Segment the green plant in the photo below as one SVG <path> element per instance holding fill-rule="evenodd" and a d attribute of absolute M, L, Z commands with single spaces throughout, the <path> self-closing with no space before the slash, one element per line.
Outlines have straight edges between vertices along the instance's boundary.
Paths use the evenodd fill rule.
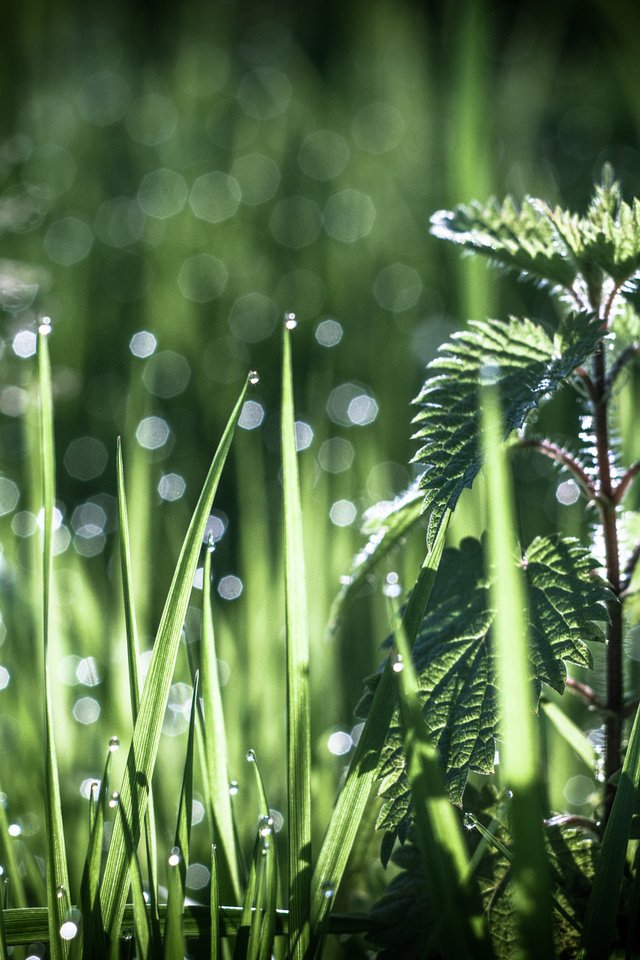
<path fill-rule="evenodd" d="M 475 203 L 433 216 L 432 232 L 546 289 L 552 310 L 543 318 L 473 321 L 440 349 L 417 400 L 417 461 L 424 469 L 419 487 L 376 525 L 370 550 L 353 568 L 355 584 L 415 521 L 419 497 L 428 516 L 427 543 L 433 545 L 443 519 L 481 474 L 489 535 L 482 542 L 468 537 L 444 551 L 427 610 L 418 629 L 413 653 L 426 736 L 438 752 L 449 795 L 475 836 L 470 853 L 496 956 L 608 956 L 614 944 L 637 956 L 637 869 L 634 814 L 638 784 L 638 725 L 626 731 L 638 703 L 624 646 L 637 620 L 638 521 L 632 484 L 640 464 L 626 461 L 619 435 L 627 391 L 634 390 L 634 362 L 638 352 L 637 278 L 640 265 L 640 202 L 626 203 L 610 170 L 606 169 L 584 217 L 535 200 Z M 434 866 L 414 850 L 426 801 L 416 789 L 406 737 L 405 698 L 401 695 L 401 712 L 394 714 L 378 768 L 381 807 L 377 826 L 387 832 L 382 857 L 388 857 L 395 836 L 405 844 L 394 857 L 403 868 L 371 915 L 389 928 L 374 935 L 384 955 L 424 956 L 424 940 L 440 912 L 429 884 Z M 591 553 L 573 537 L 537 536 L 529 545 L 517 544 L 514 499 L 501 466 L 504 450 L 512 465 L 532 451 L 551 459 L 570 479 L 572 497 L 582 496 Z M 560 736 L 592 764 L 600 795 L 579 811 L 551 808 L 543 758 L 552 750 L 551 734 Z M 567 714 L 557 712 L 556 696 L 569 688 L 603 724 L 597 755 Z M 575 431 L 558 443 L 543 434 L 544 406 L 567 390 L 575 396 Z M 594 657 L 603 643 L 605 664 L 594 670 Z M 370 692 L 383 682 L 377 675 L 368 682 Z M 538 727 L 545 720 L 543 745 Z"/>

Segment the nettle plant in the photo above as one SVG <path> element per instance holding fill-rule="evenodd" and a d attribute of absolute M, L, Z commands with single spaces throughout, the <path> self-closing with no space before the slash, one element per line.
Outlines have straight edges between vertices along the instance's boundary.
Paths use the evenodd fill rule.
<path fill-rule="evenodd" d="M 627 729 L 635 711 L 633 692 L 625 689 L 625 641 L 635 617 L 636 566 L 640 555 L 640 517 L 625 501 L 640 463 L 624 464 L 618 439 L 619 391 L 640 349 L 637 282 L 640 268 L 640 202 L 627 203 L 607 168 L 584 217 L 536 200 L 475 203 L 433 216 L 432 233 L 545 288 L 554 307 L 543 321 L 513 317 L 471 322 L 438 350 L 418 398 L 416 461 L 425 468 L 418 487 L 370 523 L 371 540 L 354 565 L 351 590 L 424 513 L 428 513 L 427 548 L 434 560 L 422 607 L 416 619 L 414 589 L 392 648 L 389 668 L 404 679 L 378 765 L 383 862 L 387 860 L 398 836 L 403 843 L 392 856 L 402 868 L 372 912 L 383 956 L 441 956 L 453 928 L 466 922 L 442 892 L 454 875 L 467 891 L 469 928 L 452 955 L 543 956 L 609 956 L 609 942 L 626 940 L 635 957 L 638 895 L 633 839 L 633 812 L 638 780 L 637 735 Z M 551 458 L 579 489 L 594 537 L 588 547 L 565 535 L 538 536 L 530 544 L 517 544 L 516 574 L 523 588 L 524 624 L 506 621 L 506 645 L 499 646 L 498 606 L 509 586 L 495 580 L 503 577 L 491 542 L 501 518 L 488 507 L 490 532 L 482 541 L 468 537 L 439 556 L 448 516 L 481 471 L 495 472 L 494 458 L 512 462 L 524 448 Z M 509 723 L 510 659 L 517 651 L 521 626 L 528 634 L 525 664 L 533 725 L 541 713 L 588 763 L 602 788 L 591 818 L 547 808 L 541 756 Z M 574 389 L 584 409 L 574 438 L 561 444 L 538 434 L 538 408 L 566 387 Z M 563 693 L 568 686 L 588 704 L 591 728 L 603 724 L 597 751 L 547 692 Z M 457 820 L 439 820 L 437 787 L 420 787 L 420 773 L 437 781 L 439 767 L 446 796 L 463 814 Z M 606 683 L 584 681 L 597 645 L 604 650 Z M 386 673 L 370 679 L 360 712 L 370 716 Z M 534 753 L 530 777 L 516 786 L 517 750 Z M 498 443 L 489 445 L 488 396 L 499 424 Z M 413 645 L 412 665 L 400 656 L 399 632 Z M 508 484 L 498 496 L 496 510 L 509 509 Z M 510 769 L 503 770 L 502 749 L 516 755 Z M 577 680 L 567 673 L 568 664 L 580 667 Z M 481 386 L 488 370 L 492 389 Z M 523 803 L 530 784 L 532 803 Z M 415 765 L 421 749 L 425 766 Z"/>

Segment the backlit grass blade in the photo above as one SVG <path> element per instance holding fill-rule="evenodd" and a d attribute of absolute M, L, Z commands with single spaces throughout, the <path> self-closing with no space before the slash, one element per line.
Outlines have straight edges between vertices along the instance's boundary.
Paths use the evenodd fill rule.
<path fill-rule="evenodd" d="M 209 905 L 210 911 L 210 960 L 217 960 L 221 957 L 220 912 L 219 883 L 216 850 L 215 844 L 211 844 L 211 862 L 210 901 Z"/>
<path fill-rule="evenodd" d="M 513 794 L 510 806 L 511 831 L 513 838 L 512 897 L 519 938 L 520 957 L 535 960 L 554 957 L 549 869 L 544 842 L 543 821 L 544 813 L 540 758 L 529 656 L 527 605 L 522 573 L 516 560 L 517 546 L 513 518 L 513 497 L 505 448 L 502 438 L 498 390 L 489 382 L 481 390 L 484 453 L 487 497 L 489 563 L 493 569 L 492 601 L 496 610 L 493 633 L 500 712 L 500 772 L 503 783 Z"/>
<path fill-rule="evenodd" d="M 448 797 L 437 751 L 431 740 L 422 712 L 418 694 L 418 681 L 411 657 L 411 650 L 399 615 L 393 610 L 391 622 L 396 622 L 394 633 L 397 652 L 392 665 L 397 682 L 401 726 L 403 734 L 407 774 L 411 789 L 419 847 L 421 851 L 429 894 L 438 921 L 440 946 L 443 956 L 458 960 L 492 956 L 479 894 L 471 878 L 469 855 L 463 837 L 459 813 L 455 811 Z"/>
<path fill-rule="evenodd" d="M 4 914 L 6 890 L 7 881 L 6 877 L 3 877 L 0 887 L 0 960 L 8 960 L 9 956 L 8 947 L 6 940 L 6 936 L 4 920 Z"/>
<path fill-rule="evenodd" d="M 167 912 L 164 940 L 164 960 L 171 960 L 175 957 L 184 957 L 186 950 L 182 921 L 185 899 L 186 875 L 189 861 L 193 791 L 193 767 L 195 736 L 195 722 L 197 710 L 199 683 L 199 676 L 197 672 L 194 681 L 187 747 L 183 777 L 173 849 L 168 859 L 169 873 Z"/>
<path fill-rule="evenodd" d="M 584 923 L 581 949 L 579 954 L 580 960 L 607 960 L 615 926 L 622 878 L 624 871 L 633 815 L 640 786 L 640 709 L 636 713 L 610 815 L 605 830 Z"/>
<path fill-rule="evenodd" d="M 585 764 L 589 770 L 593 771 L 596 761 L 596 754 L 592 745 L 586 736 L 556 702 L 541 700 L 541 707 L 546 717 L 558 733 L 575 752 Z"/>
<path fill-rule="evenodd" d="M 338 891 L 375 777 L 380 753 L 386 737 L 395 704 L 395 693 L 392 667 L 389 660 L 381 676 L 363 729 L 326 833 L 314 873 L 312 884 L 312 928 L 315 934 L 321 927 L 332 900 L 326 893 Z M 446 512 L 431 549 L 426 556 L 404 612 L 403 623 L 408 645 L 412 646 L 429 599 L 443 550 L 450 514 Z"/>
<path fill-rule="evenodd" d="M 92 784 L 90 799 L 90 836 L 80 889 L 80 907 L 82 915 L 82 930 L 83 956 L 88 960 L 92 958 L 100 959 L 106 957 L 106 946 L 100 912 L 99 890 L 102 870 L 102 858 L 105 816 L 111 762 L 113 750 L 110 744 L 100 785 Z"/>
<path fill-rule="evenodd" d="M 117 491 L 119 530 L 119 542 L 127 650 L 128 672 L 132 718 L 134 726 L 138 716 L 140 696 L 139 665 L 140 652 L 134 596 L 129 526 L 121 438 L 117 438 Z M 158 887 L 157 850 L 153 794 L 150 790 L 144 821 L 145 846 L 147 859 L 151 931 L 154 949 L 158 950 L 160 945 L 160 936 L 157 895 Z M 138 951 L 142 949 L 138 938 Z"/>
<path fill-rule="evenodd" d="M 218 670 L 211 600 L 211 581 L 212 549 L 208 545 L 204 560 L 201 658 L 203 713 L 201 728 L 204 747 L 205 771 L 212 823 L 216 845 L 221 895 L 227 903 L 227 898 L 236 903 L 240 902 L 240 883 L 229 784 L 227 739 Z"/>
<path fill-rule="evenodd" d="M 50 951 L 52 960 L 63 960 L 69 954 L 69 942 L 60 937 L 59 932 L 67 917 L 70 906 L 68 873 L 61 804 L 56 748 L 54 737 L 51 680 L 48 660 L 53 546 L 52 542 L 55 499 L 55 464 L 51 372 L 48 345 L 49 321 L 41 323 L 38 334 L 38 361 L 40 396 L 40 445 L 43 511 L 42 538 L 42 581 L 41 638 L 44 661 L 44 754 L 45 766 L 44 789 L 46 833 L 46 883 L 50 933 Z"/>
<path fill-rule="evenodd" d="M 140 702 L 140 708 L 134 731 L 121 791 L 121 796 L 106 864 L 101 897 L 104 923 L 112 939 L 119 929 L 128 891 L 128 848 L 136 846 L 139 838 L 161 734 L 163 718 L 166 707 L 184 620 L 203 539 L 214 496 L 244 402 L 247 388 L 245 384 L 227 425 L 212 462 L 184 541 L 157 633 L 150 664 Z"/>
<path fill-rule="evenodd" d="M 284 523 L 286 644 L 288 821 L 289 855 L 289 908 L 290 912 L 289 955 L 293 960 L 300 960 L 307 955 L 310 937 L 311 857 L 310 764 L 310 712 L 308 683 L 309 651 L 302 514 L 299 486 L 292 382 L 290 328 L 285 322 L 283 337 L 282 412 L 281 428 Z"/>
<path fill-rule="evenodd" d="M 264 783 L 254 750 L 248 750 L 246 760 L 251 763 L 254 769 L 260 804 L 259 838 L 260 850 L 260 857 L 257 881 L 256 910 L 260 922 L 252 923 L 249 939 L 248 960 L 270 960 L 272 954 L 275 931 L 278 890 L 278 866 L 275 829 L 269 806 Z"/>

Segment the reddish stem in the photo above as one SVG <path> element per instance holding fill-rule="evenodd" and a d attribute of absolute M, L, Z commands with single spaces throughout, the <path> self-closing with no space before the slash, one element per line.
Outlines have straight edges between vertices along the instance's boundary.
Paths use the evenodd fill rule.
<path fill-rule="evenodd" d="M 531 448 L 566 467 L 576 479 L 589 500 L 595 500 L 597 496 L 596 488 L 582 465 L 565 450 L 556 444 L 546 439 L 542 440 L 526 438 L 519 441 L 519 445 L 524 448 Z"/>

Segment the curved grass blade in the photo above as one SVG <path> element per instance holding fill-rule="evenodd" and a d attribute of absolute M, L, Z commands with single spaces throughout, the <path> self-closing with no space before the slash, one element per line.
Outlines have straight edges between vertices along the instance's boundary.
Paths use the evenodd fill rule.
<path fill-rule="evenodd" d="M 70 908 L 69 883 L 53 722 L 51 678 L 48 663 L 52 567 L 53 553 L 52 549 L 53 521 L 55 502 L 55 462 L 50 359 L 48 345 L 49 323 L 42 322 L 38 334 L 38 362 L 40 397 L 40 441 L 43 517 L 42 550 L 42 583 L 41 638 L 44 661 L 44 731 L 45 775 L 44 779 L 46 838 L 46 885 L 49 916 L 51 960 L 66 960 L 69 953 L 69 943 L 60 937 L 59 932 Z"/>
<path fill-rule="evenodd" d="M 513 843 L 513 901 L 520 941 L 520 956 L 534 960 L 554 957 L 549 867 L 544 844 L 543 821 L 543 790 L 529 655 L 527 605 L 521 571 L 515 561 L 517 547 L 513 518 L 513 498 L 503 437 L 497 386 L 488 382 L 482 391 L 483 450 L 487 483 L 488 542 L 489 562 L 495 571 L 491 589 L 493 604 L 496 612 L 493 626 L 500 710 L 501 748 L 500 771 L 505 783 L 513 793 L 510 808 Z"/>
<path fill-rule="evenodd" d="M 161 734 L 162 722 L 167 702 L 183 625 L 197 563 L 213 499 L 243 405 L 247 389 L 246 383 L 230 418 L 212 462 L 185 538 L 159 626 L 149 669 L 143 690 L 121 790 L 121 797 L 104 874 L 101 899 L 105 926 L 112 940 L 117 936 L 124 910 L 128 886 L 128 859 L 139 838 Z"/>
<path fill-rule="evenodd" d="M 200 726 L 204 748 L 205 772 L 213 834 L 215 838 L 221 896 L 238 904 L 241 898 L 239 873 L 231 802 L 229 790 L 228 755 L 225 723 L 217 663 L 210 588 L 211 581 L 212 545 L 205 552 L 203 578 L 202 634 L 201 653 L 203 713 Z"/>
<path fill-rule="evenodd" d="M 309 651 L 302 514 L 299 486 L 294 413 L 291 360 L 290 330 L 285 323 L 283 335 L 282 412 L 281 431 L 284 513 L 286 651 L 288 823 L 289 837 L 289 907 L 290 912 L 289 955 L 292 960 L 300 960 L 307 956 L 310 939 L 311 862 L 310 765 L 310 711 L 308 681 Z"/>
<path fill-rule="evenodd" d="M 382 673 L 362 732 L 325 836 L 313 876 L 311 914 L 312 929 L 315 937 L 321 929 L 333 898 L 327 896 L 327 890 L 337 894 L 375 777 L 379 758 L 387 733 L 395 704 L 392 667 L 389 659 Z M 432 546 L 428 551 L 404 612 L 403 621 L 408 645 L 412 646 L 429 599 L 444 546 L 450 513 L 446 511 Z"/>
<path fill-rule="evenodd" d="M 258 865 L 257 888 L 255 911 L 255 921 L 251 925 L 248 948 L 248 960 L 271 960 L 276 924 L 276 912 L 278 892 L 278 866 L 275 830 L 262 777 L 254 750 L 248 750 L 246 760 L 253 764 L 260 804 L 259 840 L 260 844 L 260 860 Z"/>
<path fill-rule="evenodd" d="M 119 528 L 119 542 L 127 650 L 128 670 L 132 719 L 134 726 L 138 717 L 140 695 L 139 664 L 140 653 L 134 595 L 127 501 L 126 496 L 121 438 L 117 437 L 117 493 Z M 146 849 L 151 927 L 149 932 L 154 950 L 159 951 L 161 942 L 158 907 L 158 883 L 157 850 L 153 794 L 150 789 L 144 822 L 145 849 Z M 143 932 L 141 928 L 137 932 L 137 940 L 138 952 L 142 951 L 144 938 Z M 139 872 L 139 864 L 133 868 L 132 873 Z"/>
<path fill-rule="evenodd" d="M 431 900 L 438 919 L 438 938 L 443 956 L 456 960 L 482 958 L 490 958 L 492 954 L 479 894 L 472 881 L 469 856 L 463 837 L 459 817 L 449 799 L 436 748 L 432 742 L 424 718 L 418 692 L 418 681 L 404 627 L 397 611 L 392 612 L 396 650 L 392 666 L 396 679 L 407 770 L 414 806 L 418 842 L 421 852 Z"/>
<path fill-rule="evenodd" d="M 169 858 L 169 877 L 167 910 L 164 941 L 164 956 L 166 960 L 185 956 L 186 949 L 182 920 L 185 900 L 186 872 L 188 868 L 191 826 L 193 791 L 193 767 L 195 736 L 195 722 L 197 711 L 199 680 L 199 674 L 195 673 L 187 747 L 180 800 L 173 849 Z"/>
<path fill-rule="evenodd" d="M 584 923 L 581 949 L 578 956 L 581 960 L 606 960 L 615 928 L 622 877 L 624 871 L 633 815 L 640 784 L 640 709 L 636 713 L 612 807 L 605 831 Z"/>

